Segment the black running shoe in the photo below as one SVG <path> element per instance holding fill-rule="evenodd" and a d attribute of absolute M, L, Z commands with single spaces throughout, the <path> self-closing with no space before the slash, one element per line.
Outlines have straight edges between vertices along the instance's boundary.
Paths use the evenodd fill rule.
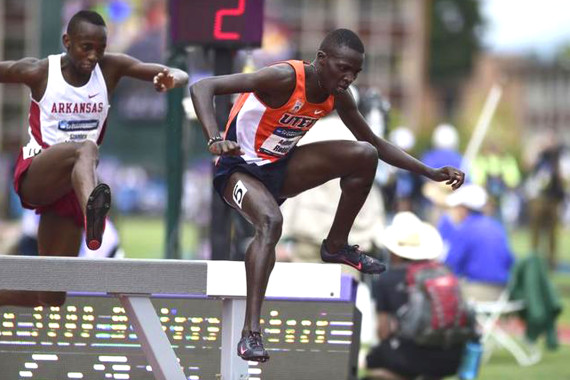
<path fill-rule="evenodd" d="M 111 194 L 109 186 L 103 183 L 101 183 L 95 187 L 89 197 L 86 208 L 85 221 L 86 242 L 87 246 L 90 250 L 97 250 L 101 245 L 102 237 L 105 227 L 106 216 L 110 208 L 111 202 Z"/>
<path fill-rule="evenodd" d="M 333 263 L 339 263 L 348 265 L 358 270 L 363 273 L 372 274 L 378 274 L 383 273 L 386 269 L 386 265 L 378 260 L 367 255 L 358 248 L 358 244 L 353 246 L 347 245 L 339 251 L 333 254 L 329 253 L 326 248 L 326 240 L 323 240 L 321 247 L 321 258 L 324 262 Z"/>
<path fill-rule="evenodd" d="M 242 359 L 250 361 L 265 362 L 270 358 L 268 353 L 264 348 L 261 335 L 259 332 L 251 332 L 246 336 L 241 338 L 238 344 L 237 349 L 238 357 L 239 355 Z"/>

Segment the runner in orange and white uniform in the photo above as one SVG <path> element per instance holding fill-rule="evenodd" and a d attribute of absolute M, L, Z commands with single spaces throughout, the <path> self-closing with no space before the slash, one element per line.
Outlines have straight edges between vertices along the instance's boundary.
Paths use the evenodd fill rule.
<path fill-rule="evenodd" d="M 305 91 L 305 63 L 301 61 L 286 61 L 295 69 L 296 81 L 295 88 L 288 101 L 282 106 L 278 108 L 272 108 L 266 105 L 253 93 L 241 94 L 231 111 L 226 131 L 226 139 L 231 139 L 238 142 L 246 154 L 241 156 L 246 162 L 261 165 L 275 161 L 284 156 L 292 149 L 303 135 L 320 119 L 332 111 L 334 106 L 334 96 L 330 96 L 322 103 L 314 104 L 307 101 Z"/>
<path fill-rule="evenodd" d="M 324 38 L 313 62 L 290 61 L 253 72 L 207 78 L 191 85 L 192 100 L 212 154 L 221 156 L 217 163 L 214 175 L 214 186 L 223 199 L 255 227 L 255 235 L 247 249 L 245 260 L 247 279 L 247 302 L 242 337 L 238 344 L 237 353 L 243 360 L 266 361 L 269 356 L 263 345 L 260 328 L 260 311 L 269 277 L 275 262 L 275 247 L 280 237 L 283 218 L 278 205 L 284 200 L 338 177 L 342 192 L 333 223 L 321 248 L 321 258 L 326 262 L 342 263 L 356 268 L 364 273 L 379 274 L 385 270 L 384 264 L 360 251 L 357 246 L 348 244 L 348 235 L 355 218 L 367 197 L 374 179 L 379 158 L 395 166 L 424 175 L 433 180 L 446 182 L 456 189 L 463 183 L 464 175 L 461 171 L 450 167 L 436 169 L 428 167 L 374 134 L 358 110 L 354 100 L 347 90 L 363 67 L 364 48 L 359 37 L 348 29 L 336 29 Z M 334 109 L 358 141 L 323 141 L 296 147 L 296 143 L 317 120 Z M 231 112 L 224 139 L 219 134 L 213 106 L 214 95 L 241 93 Z"/>
<path fill-rule="evenodd" d="M 284 166 L 287 161 L 279 161 L 285 159 L 305 133 L 321 118 L 330 113 L 334 106 L 334 96 L 330 95 L 325 101 L 315 104 L 307 100 L 305 90 L 305 67 L 307 63 L 292 60 L 285 63 L 293 68 L 295 73 L 295 87 L 290 97 L 282 106 L 275 108 L 267 105 L 253 92 L 241 94 L 231 110 L 225 133 L 225 139 L 237 142 L 241 147 L 245 154 L 238 157 L 232 156 L 223 156 L 218 160 L 214 179 L 214 183 L 217 191 L 222 194 L 229 176 L 236 171 L 244 171 L 256 177 L 266 185 L 279 202 L 283 201 L 279 195 L 280 186 L 283 180 L 284 171 L 271 170 L 272 176 L 256 167 L 271 164 L 272 168 Z"/>

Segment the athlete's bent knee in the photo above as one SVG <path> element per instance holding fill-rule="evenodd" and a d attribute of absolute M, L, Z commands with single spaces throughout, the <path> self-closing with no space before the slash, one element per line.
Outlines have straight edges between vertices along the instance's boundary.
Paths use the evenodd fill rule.
<path fill-rule="evenodd" d="M 87 140 L 76 144 L 76 154 L 77 158 L 84 157 L 91 157 L 96 160 L 98 159 L 99 153 L 99 149 L 96 143 L 90 140 Z"/>
<path fill-rule="evenodd" d="M 357 144 L 356 154 L 360 163 L 366 165 L 372 165 L 375 169 L 378 164 L 378 152 L 376 148 L 371 144 L 367 142 L 359 141 Z"/>
<path fill-rule="evenodd" d="M 283 216 L 279 213 L 274 213 L 272 214 L 264 215 L 261 220 L 256 226 L 256 231 L 264 241 L 265 243 L 270 244 L 276 244 L 281 236 L 283 221 Z"/>

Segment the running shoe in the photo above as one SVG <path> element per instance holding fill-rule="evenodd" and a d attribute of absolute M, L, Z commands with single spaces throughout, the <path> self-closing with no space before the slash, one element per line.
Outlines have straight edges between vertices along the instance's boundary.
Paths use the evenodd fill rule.
<path fill-rule="evenodd" d="M 386 265 L 378 260 L 365 254 L 365 253 L 360 250 L 358 245 L 347 245 L 340 250 L 334 253 L 329 253 L 326 248 L 326 240 L 323 240 L 320 252 L 321 258 L 324 262 L 346 264 L 358 270 L 363 273 L 372 274 L 378 274 L 383 273 L 386 269 Z"/>
<path fill-rule="evenodd" d="M 105 227 L 106 216 L 110 208 L 111 202 L 111 194 L 109 186 L 103 183 L 99 183 L 93 190 L 89 197 L 86 208 L 85 221 L 86 245 L 91 250 L 97 250 L 101 246 L 102 238 Z"/>
<path fill-rule="evenodd" d="M 237 349 L 238 356 L 245 360 L 249 361 L 266 362 L 270 358 L 268 353 L 264 348 L 261 334 L 258 332 L 251 332 L 246 336 L 241 338 L 238 344 Z"/>

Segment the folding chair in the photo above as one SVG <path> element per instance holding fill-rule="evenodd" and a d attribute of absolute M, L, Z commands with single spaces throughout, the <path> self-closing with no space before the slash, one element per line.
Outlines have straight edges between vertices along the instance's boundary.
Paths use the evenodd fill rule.
<path fill-rule="evenodd" d="M 518 300 L 514 301 L 510 300 L 510 285 L 502 293 L 497 301 L 472 301 L 471 304 L 475 311 L 476 315 L 476 319 L 482 333 L 481 342 L 484 348 L 483 362 L 487 362 L 492 355 L 494 349 L 497 345 L 501 346 L 510 352 L 521 366 L 529 366 L 538 363 L 542 356 L 541 350 L 537 348 L 535 344 L 518 340 L 510 333 L 505 330 L 499 322 L 504 317 L 520 311 L 524 310 L 525 304 L 523 300 Z"/>

